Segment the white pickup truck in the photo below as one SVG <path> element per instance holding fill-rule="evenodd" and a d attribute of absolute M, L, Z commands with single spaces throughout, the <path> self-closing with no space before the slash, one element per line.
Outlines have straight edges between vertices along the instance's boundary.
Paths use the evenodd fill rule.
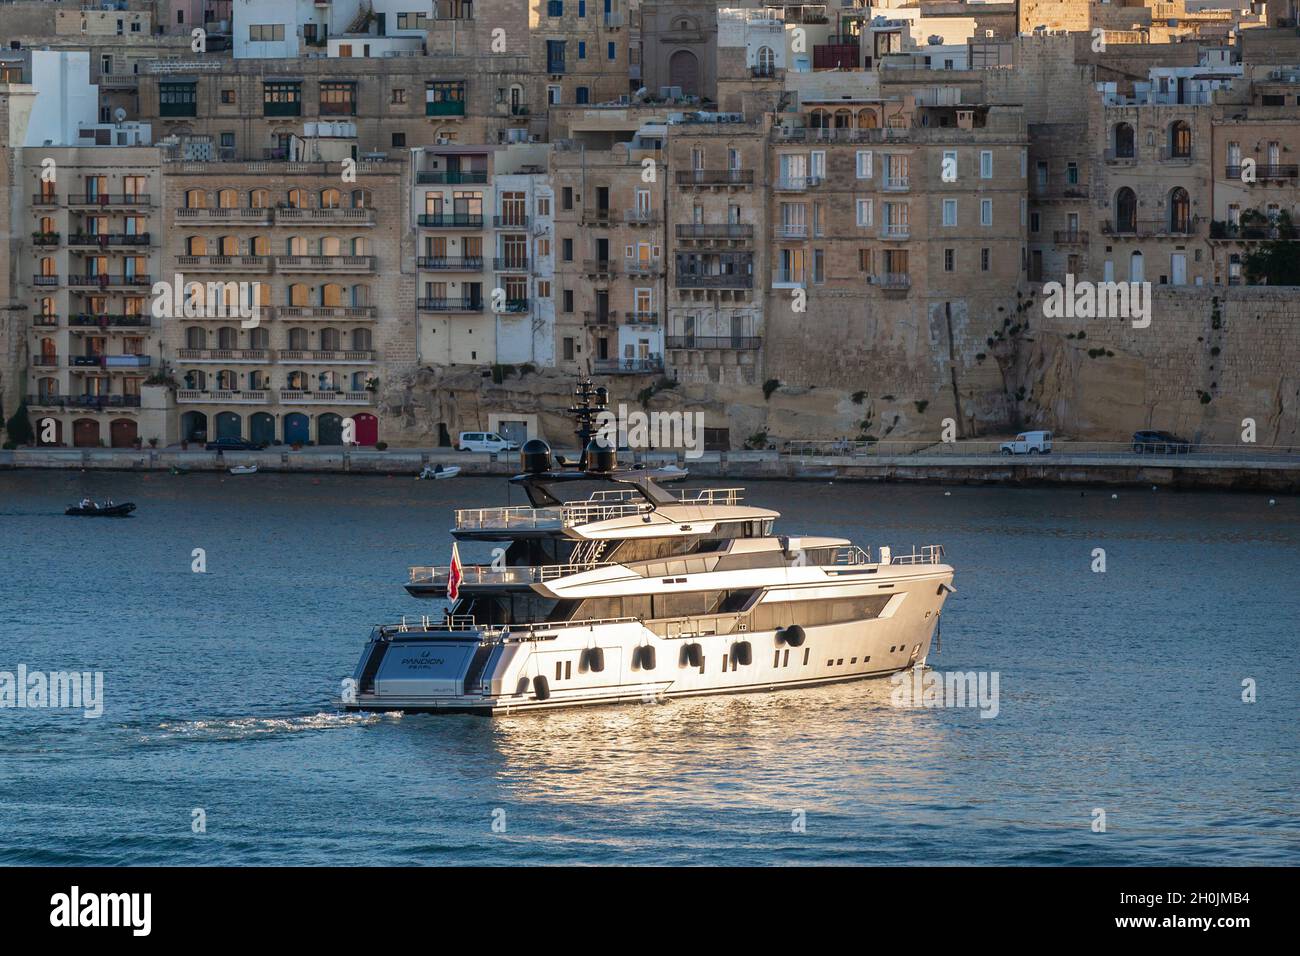
<path fill-rule="evenodd" d="M 1004 455 L 1023 454 L 1049 454 L 1052 450 L 1052 433 L 1048 431 L 1030 431 L 1017 435 L 1013 440 L 1000 444 L 1000 453 Z"/>

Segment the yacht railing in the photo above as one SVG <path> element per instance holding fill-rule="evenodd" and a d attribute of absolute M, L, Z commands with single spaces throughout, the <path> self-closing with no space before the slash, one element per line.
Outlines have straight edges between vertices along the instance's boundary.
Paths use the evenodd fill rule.
<path fill-rule="evenodd" d="M 706 635 L 724 635 L 748 631 L 747 613 L 727 613 L 726 614 L 702 615 L 646 621 L 644 625 L 658 636 L 667 639 Z"/>
<path fill-rule="evenodd" d="M 652 511 L 655 507 L 640 497 L 635 488 L 595 491 L 589 499 L 543 508 L 520 506 L 471 509 L 458 509 L 455 514 L 455 530 L 555 530 Z M 704 506 L 735 506 L 743 501 L 743 488 L 707 488 L 685 490 L 676 498 L 679 503 Z"/>
<path fill-rule="evenodd" d="M 617 562 L 592 562 L 584 563 L 526 566 L 510 566 L 496 569 L 490 565 L 466 565 L 461 568 L 463 585 L 498 585 L 529 584 L 552 580 L 601 567 L 616 566 Z M 414 566 L 409 568 L 410 584 L 446 585 L 450 578 L 450 566 Z"/>
<path fill-rule="evenodd" d="M 927 545 L 918 549 L 914 548 L 910 554 L 895 554 L 891 556 L 891 564 L 907 565 L 912 564 L 941 564 L 944 556 L 944 548 L 940 545 Z"/>
<path fill-rule="evenodd" d="M 876 563 L 872 559 L 870 547 L 866 550 L 854 545 L 848 545 L 835 548 L 830 561 L 825 563 L 821 566 L 852 566 Z"/>

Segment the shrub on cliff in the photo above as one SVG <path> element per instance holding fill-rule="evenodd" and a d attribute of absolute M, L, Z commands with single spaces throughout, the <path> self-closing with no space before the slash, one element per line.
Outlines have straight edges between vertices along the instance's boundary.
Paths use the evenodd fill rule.
<path fill-rule="evenodd" d="M 35 435 L 28 415 L 26 403 L 22 402 L 18 407 L 13 416 L 10 417 L 6 424 L 6 431 L 9 441 L 17 445 L 25 445 L 33 442 Z"/>

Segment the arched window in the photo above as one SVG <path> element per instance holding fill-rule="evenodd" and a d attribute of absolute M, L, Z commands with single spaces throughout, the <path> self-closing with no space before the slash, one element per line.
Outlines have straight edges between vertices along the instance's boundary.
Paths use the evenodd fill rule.
<path fill-rule="evenodd" d="M 1190 125 L 1185 121 L 1179 120 L 1170 125 L 1169 132 L 1169 154 L 1171 158 L 1190 158 L 1192 154 L 1192 134 Z"/>
<path fill-rule="evenodd" d="M 322 370 L 317 375 L 317 390 L 329 392 L 339 391 L 339 378 L 338 373 L 332 370 Z"/>
<path fill-rule="evenodd" d="M 863 110 L 858 113 L 857 120 L 857 125 L 859 129 L 875 129 L 878 125 L 878 120 L 874 110 Z"/>
<path fill-rule="evenodd" d="M 1135 136 L 1133 128 L 1130 124 L 1122 122 L 1114 126 L 1113 137 L 1113 148 L 1115 158 L 1135 158 Z"/>
<path fill-rule="evenodd" d="M 254 236 L 250 238 L 250 247 L 249 254 L 256 256 L 267 256 L 270 252 L 270 246 L 269 239 L 264 236 Z"/>
<path fill-rule="evenodd" d="M 190 209 L 201 209 L 206 208 L 206 195 L 204 191 L 200 189 L 190 189 L 185 192 L 185 208 Z"/>
<path fill-rule="evenodd" d="M 218 349 L 231 350 L 238 348 L 238 329 L 232 327 L 224 326 L 217 329 Z"/>
<path fill-rule="evenodd" d="M 40 264 L 41 276 L 57 276 L 57 267 L 54 257 L 41 257 Z"/>
<path fill-rule="evenodd" d="M 341 254 L 341 244 L 339 238 L 326 236 L 321 238 L 319 254 L 323 256 L 336 256 Z"/>
<path fill-rule="evenodd" d="M 775 68 L 775 55 L 772 48 L 766 45 L 760 47 L 757 52 L 756 59 L 756 64 L 761 75 L 770 76 L 774 74 Z"/>
<path fill-rule="evenodd" d="M 295 188 L 288 191 L 287 196 L 287 200 L 289 208 L 307 208 L 308 204 L 307 194 L 301 189 Z"/>
<path fill-rule="evenodd" d="M 218 254 L 224 256 L 235 256 L 239 254 L 239 241 L 237 237 L 233 236 L 221 236 L 218 242 Z"/>
<path fill-rule="evenodd" d="M 186 349 L 204 349 L 207 345 L 207 334 L 206 330 L 198 326 L 187 327 L 185 334 Z"/>
<path fill-rule="evenodd" d="M 296 307 L 304 307 L 309 305 L 309 288 L 306 284 L 297 283 L 289 286 L 288 291 L 288 305 Z"/>
<path fill-rule="evenodd" d="M 356 189 L 351 192 L 352 209 L 372 208 L 372 195 L 370 190 L 364 189 Z"/>
<path fill-rule="evenodd" d="M 332 283 L 328 283 L 323 286 L 321 291 L 322 305 L 328 307 L 341 307 L 345 305 L 344 296 L 345 292 L 344 288 L 340 285 Z"/>
<path fill-rule="evenodd" d="M 250 390 L 266 390 L 269 386 L 269 377 L 267 373 L 261 370 L 254 370 L 248 373 L 248 385 Z"/>
<path fill-rule="evenodd" d="M 1190 232 L 1191 225 L 1190 198 L 1187 190 L 1181 187 L 1176 187 L 1169 193 L 1169 231 L 1176 234 L 1185 234 Z"/>
<path fill-rule="evenodd" d="M 338 330 L 333 328 L 325 328 L 320 331 L 319 351 L 338 351 L 340 347 L 340 334 Z"/>
<path fill-rule="evenodd" d="M 191 236 L 186 238 L 186 255 L 199 256 L 207 254 L 207 241 L 205 237 L 199 236 Z"/>
<path fill-rule="evenodd" d="M 1140 283 L 1144 281 L 1144 260 L 1141 251 L 1134 251 L 1130 257 L 1130 271 L 1129 282 Z"/>
<path fill-rule="evenodd" d="M 238 376 L 234 370 L 220 370 L 217 375 L 217 389 L 233 391 L 238 389 Z"/>
<path fill-rule="evenodd" d="M 372 347 L 372 334 L 369 328 L 360 327 L 352 329 L 351 336 L 351 349 L 357 351 L 369 351 Z"/>
<path fill-rule="evenodd" d="M 40 315 L 50 317 L 55 315 L 55 308 L 54 299 L 49 297 L 44 297 L 39 301 Z"/>
<path fill-rule="evenodd" d="M 359 284 L 352 287 L 351 305 L 354 307 L 366 307 L 370 305 L 369 287 L 364 284 Z"/>
<path fill-rule="evenodd" d="M 307 382 L 307 377 L 305 372 L 298 370 L 288 372 L 286 381 L 288 390 L 300 391 L 305 390 Z"/>
<path fill-rule="evenodd" d="M 263 188 L 254 189 L 249 192 L 249 204 L 250 208 L 264 209 L 270 207 L 270 194 L 268 190 Z"/>
<path fill-rule="evenodd" d="M 320 208 L 325 209 L 335 209 L 341 207 L 341 194 L 339 190 L 331 187 L 321 190 L 319 196 Z"/>
<path fill-rule="evenodd" d="M 269 330 L 264 326 L 259 326 L 249 329 L 249 349 L 267 349 L 269 346 Z"/>
<path fill-rule="evenodd" d="M 369 239 L 362 237 L 358 237 L 351 240 L 351 254 L 357 256 L 364 256 L 370 254 L 370 250 Z"/>
<path fill-rule="evenodd" d="M 289 329 L 288 338 L 288 346 L 291 351 L 305 351 L 309 348 L 308 341 L 308 329 L 298 327 Z"/>
<path fill-rule="evenodd" d="M 1122 187 L 1116 194 L 1114 203 L 1115 225 L 1115 233 L 1136 233 L 1137 211 L 1137 202 L 1135 192 L 1130 187 Z"/>
<path fill-rule="evenodd" d="M 223 188 L 218 191 L 217 196 L 217 202 L 218 208 L 225 209 L 232 209 L 238 207 L 238 195 L 235 189 L 229 188 Z"/>
<path fill-rule="evenodd" d="M 847 109 L 838 109 L 834 115 L 834 129 L 850 129 L 853 125 L 853 120 L 851 112 Z"/>
<path fill-rule="evenodd" d="M 810 127 L 816 129 L 826 129 L 830 128 L 830 116 L 828 112 L 822 109 L 814 109 L 810 115 Z"/>
<path fill-rule="evenodd" d="M 287 239 L 287 254 L 294 256 L 304 256 L 309 254 L 307 241 L 305 237 L 294 236 Z"/>

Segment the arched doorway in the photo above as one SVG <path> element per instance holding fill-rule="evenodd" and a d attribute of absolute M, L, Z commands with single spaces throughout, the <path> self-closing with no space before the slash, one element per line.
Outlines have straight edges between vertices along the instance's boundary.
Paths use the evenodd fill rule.
<path fill-rule="evenodd" d="M 1134 191 L 1127 186 L 1121 188 L 1117 193 L 1115 199 L 1115 233 L 1136 233 L 1137 209 L 1137 200 Z"/>
<path fill-rule="evenodd" d="M 137 423 L 134 419 L 114 419 L 110 424 L 110 440 L 111 446 L 116 448 L 133 447 L 137 439 Z"/>
<path fill-rule="evenodd" d="M 216 417 L 216 438 L 240 438 L 242 433 L 242 420 L 239 415 L 231 412 L 221 412 Z"/>
<path fill-rule="evenodd" d="M 1143 254 L 1139 251 L 1135 251 L 1131 254 L 1130 261 L 1130 275 L 1129 279 L 1131 283 L 1140 283 L 1144 281 L 1144 261 Z"/>
<path fill-rule="evenodd" d="M 197 411 L 188 411 L 181 416 L 181 437 L 183 441 L 206 441 L 208 426 L 207 417 L 205 413 Z"/>
<path fill-rule="evenodd" d="M 699 66 L 697 57 L 690 50 L 678 50 L 671 55 L 669 62 L 669 86 L 680 87 L 684 95 L 700 95 L 699 86 Z"/>
<path fill-rule="evenodd" d="M 1127 123 L 1121 122 L 1115 126 L 1113 134 L 1113 154 L 1115 158 L 1135 158 L 1135 135 L 1133 127 Z"/>
<path fill-rule="evenodd" d="M 249 438 L 252 443 L 270 445 L 275 441 L 275 424 L 273 416 L 267 413 L 259 412 L 250 416 L 249 425 Z"/>
<path fill-rule="evenodd" d="M 100 426 L 96 420 L 88 418 L 75 420 L 73 424 L 74 447 L 98 447 L 100 440 Z"/>
<path fill-rule="evenodd" d="M 342 445 L 342 417 L 333 413 L 325 413 L 318 416 L 317 425 L 318 445 Z"/>
<path fill-rule="evenodd" d="M 283 426 L 285 444 L 304 444 L 310 440 L 310 425 L 308 417 L 301 413 L 292 413 L 285 416 Z"/>
<path fill-rule="evenodd" d="M 1169 232 L 1176 234 L 1185 234 L 1189 232 L 1191 225 L 1190 198 L 1187 190 L 1181 187 L 1176 187 L 1170 192 L 1168 205 L 1169 209 Z"/>
<path fill-rule="evenodd" d="M 374 446 L 378 441 L 378 422 L 376 416 L 368 413 L 361 413 L 354 416 L 356 444 L 364 446 Z"/>

